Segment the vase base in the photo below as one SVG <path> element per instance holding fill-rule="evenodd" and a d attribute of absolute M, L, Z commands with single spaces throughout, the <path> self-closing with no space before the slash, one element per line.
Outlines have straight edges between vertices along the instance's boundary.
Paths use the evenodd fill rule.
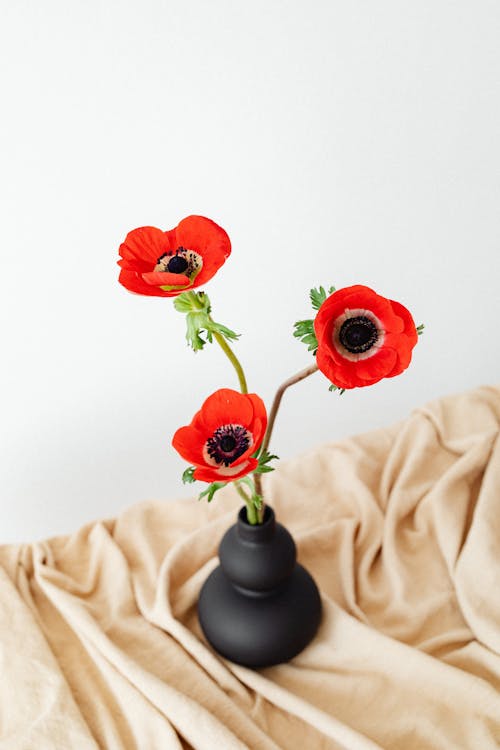
<path fill-rule="evenodd" d="M 270 592 L 260 593 L 237 588 L 229 580 L 220 566 L 215 569 L 203 585 L 198 602 L 198 613 L 201 627 L 207 639 L 219 654 L 235 663 L 252 668 L 261 668 L 288 661 L 304 649 L 316 634 L 321 617 L 321 600 L 316 584 L 308 572 L 301 565 L 296 564 L 290 576 L 282 586 Z"/>

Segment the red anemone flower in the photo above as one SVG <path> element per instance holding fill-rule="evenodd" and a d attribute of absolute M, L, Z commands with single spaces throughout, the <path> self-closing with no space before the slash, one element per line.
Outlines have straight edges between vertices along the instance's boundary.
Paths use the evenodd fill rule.
<path fill-rule="evenodd" d="M 228 482 L 241 477 L 255 470 L 259 462 L 251 456 L 261 445 L 267 426 L 267 414 L 263 401 L 255 394 L 243 394 L 230 389 L 219 389 L 207 398 L 202 407 L 194 416 L 190 425 L 178 428 L 171 443 L 184 459 L 195 466 L 194 478 L 205 482 L 222 481 Z"/>
<path fill-rule="evenodd" d="M 366 286 L 356 285 L 338 290 L 329 296 L 320 307 L 314 322 L 314 327 L 318 343 L 316 359 L 318 367 L 334 385 L 344 389 L 371 385 L 386 377 L 393 377 L 403 372 L 410 364 L 413 348 L 419 338 L 411 313 L 400 303 L 382 297 Z"/>
<path fill-rule="evenodd" d="M 131 292 L 145 295 L 167 297 L 177 296 L 184 291 L 197 287 L 211 279 L 222 265 L 231 252 L 231 244 L 226 231 L 210 219 L 200 216 L 193 215 L 185 218 L 173 229 L 165 232 L 157 228 L 148 226 L 135 229 L 128 233 L 124 242 L 120 245 L 119 252 L 121 259 L 118 263 L 121 267 L 119 282 Z"/>

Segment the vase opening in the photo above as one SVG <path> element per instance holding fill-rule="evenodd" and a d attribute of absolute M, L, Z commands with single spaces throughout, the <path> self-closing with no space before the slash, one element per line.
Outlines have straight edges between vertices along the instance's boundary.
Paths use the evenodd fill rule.
<path fill-rule="evenodd" d="M 274 535 L 276 525 L 274 512 L 272 508 L 268 506 L 265 507 L 263 523 L 253 525 L 248 522 L 246 506 L 243 506 L 238 513 L 238 520 L 237 527 L 239 536 L 248 541 L 264 541 L 270 539 Z"/>
<path fill-rule="evenodd" d="M 247 515 L 247 509 L 244 505 L 240 510 L 238 514 L 238 521 L 243 523 L 248 526 L 252 528 L 256 526 L 260 526 L 261 527 L 265 525 L 273 518 L 274 520 L 274 512 L 270 506 L 266 505 L 264 512 L 264 516 L 262 524 L 255 524 L 253 525 L 248 522 Z"/>

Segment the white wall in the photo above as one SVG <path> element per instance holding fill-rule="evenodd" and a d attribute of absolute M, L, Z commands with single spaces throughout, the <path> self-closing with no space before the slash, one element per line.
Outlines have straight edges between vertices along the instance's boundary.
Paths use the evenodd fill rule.
<path fill-rule="evenodd" d="M 312 445 L 402 419 L 415 405 L 440 395 L 499 381 L 500 4 L 494 0 L 343 1 L 177 1 L 15 0 L 2 6 L 1 185 L 2 226 L 0 294 L 1 502 L 0 541 L 25 540 L 68 531 L 93 518 L 115 514 L 126 505 L 144 498 L 171 498 L 193 493 L 179 482 L 184 464 L 168 445 L 175 428 L 188 422 L 212 389 L 238 385 L 221 353 L 215 349 L 195 355 L 184 346 L 183 320 L 168 300 L 131 296 L 117 284 L 117 247 L 129 229 L 148 223 L 169 229 L 190 212 L 209 216 L 226 228 L 233 242 L 233 255 L 208 287 L 216 318 L 244 333 L 236 348 L 246 366 L 250 386 L 269 402 L 278 383 L 310 362 L 305 349 L 291 337 L 292 322 L 309 314 L 307 294 L 311 285 L 364 283 L 406 304 L 427 329 L 417 348 L 412 367 L 401 377 L 336 397 L 319 373 L 286 395 L 272 448 L 287 458 Z"/>

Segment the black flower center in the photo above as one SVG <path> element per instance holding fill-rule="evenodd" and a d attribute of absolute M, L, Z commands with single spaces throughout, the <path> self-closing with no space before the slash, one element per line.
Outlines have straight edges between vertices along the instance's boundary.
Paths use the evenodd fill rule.
<path fill-rule="evenodd" d="M 365 316 L 357 316 L 345 320 L 342 325 L 339 332 L 339 341 L 346 350 L 354 354 L 366 352 L 377 342 L 379 336 L 379 332 L 374 322 L 369 318 Z"/>
<path fill-rule="evenodd" d="M 198 253 L 180 246 L 174 251 L 169 251 L 162 254 L 157 260 L 154 271 L 159 272 L 169 272 L 175 274 L 183 274 L 187 276 L 192 280 L 200 270 L 202 266 L 202 258 Z"/>
<path fill-rule="evenodd" d="M 232 452 L 236 446 L 236 438 L 232 435 L 225 435 L 220 441 L 220 447 L 223 452 L 228 453 Z"/>
<path fill-rule="evenodd" d="M 167 266 L 168 272 L 176 274 L 180 274 L 184 272 L 188 267 L 188 262 L 184 256 L 176 255 L 171 258 L 168 262 Z"/>
<path fill-rule="evenodd" d="M 231 424 L 222 426 L 216 429 L 212 436 L 207 440 L 206 447 L 208 455 L 218 464 L 224 464 L 226 467 L 230 465 L 246 451 L 250 445 L 251 436 L 247 429 L 240 425 Z"/>

